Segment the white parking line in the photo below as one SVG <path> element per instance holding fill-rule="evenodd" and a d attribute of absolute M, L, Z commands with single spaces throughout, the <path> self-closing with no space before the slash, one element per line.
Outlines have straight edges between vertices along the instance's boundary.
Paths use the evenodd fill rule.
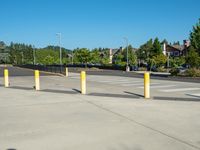
<path fill-rule="evenodd" d="M 151 89 L 162 88 L 167 88 L 177 86 L 175 85 L 152 85 L 151 83 Z M 142 87 L 137 87 L 140 88 L 144 88 L 144 86 L 140 86 Z"/>
<path fill-rule="evenodd" d="M 127 84 L 123 84 L 121 85 L 126 87 L 127 86 L 140 86 L 144 85 L 143 81 L 142 83 L 133 83 Z M 161 83 L 151 83 L 151 85 L 159 85 Z"/>
<path fill-rule="evenodd" d="M 159 91 L 163 92 L 176 92 L 187 91 L 191 91 L 200 90 L 200 88 L 180 88 L 176 89 L 172 89 L 162 90 Z"/>
<path fill-rule="evenodd" d="M 116 81 L 114 82 L 109 83 L 111 84 L 130 84 L 141 83 L 141 81 Z"/>
<path fill-rule="evenodd" d="M 199 93 L 197 94 L 187 94 L 185 95 L 191 96 L 197 98 L 199 98 L 200 100 L 200 94 Z"/>

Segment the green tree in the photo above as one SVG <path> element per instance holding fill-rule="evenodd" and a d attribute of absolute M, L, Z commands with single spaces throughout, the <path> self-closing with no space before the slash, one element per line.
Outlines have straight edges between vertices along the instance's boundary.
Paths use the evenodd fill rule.
<path fill-rule="evenodd" d="M 156 67 L 160 67 L 165 65 L 167 61 L 167 57 L 163 54 L 158 54 L 160 55 L 153 56 L 154 61 L 156 65 Z"/>
<path fill-rule="evenodd" d="M 91 60 L 90 51 L 86 48 L 82 48 L 80 49 L 74 50 L 75 54 L 74 57 L 75 55 L 75 62 L 77 63 L 86 64 L 90 62 Z"/>
<path fill-rule="evenodd" d="M 130 45 L 128 47 L 128 60 L 130 65 L 136 65 L 137 63 L 137 57 L 135 52 L 134 51 L 133 47 Z M 122 53 L 123 57 L 122 62 L 126 62 L 127 60 L 127 47 L 125 47 Z"/>
<path fill-rule="evenodd" d="M 155 60 L 152 58 L 148 58 L 147 61 L 148 65 L 149 63 L 150 71 L 151 71 L 153 66 L 156 64 Z"/>
<path fill-rule="evenodd" d="M 161 43 L 161 44 L 165 44 L 163 43 L 168 44 L 168 42 L 165 38 Z"/>
<path fill-rule="evenodd" d="M 36 50 L 36 62 L 43 65 L 46 65 L 59 64 L 59 51 L 47 49 L 40 49 Z"/>
<path fill-rule="evenodd" d="M 176 58 L 172 58 L 171 57 L 170 62 L 171 67 L 176 68 L 182 66 L 184 63 L 185 65 L 186 60 L 185 62 L 185 57 L 174 57 Z"/>
<path fill-rule="evenodd" d="M 151 57 L 162 54 L 162 49 L 161 44 L 158 38 L 157 37 L 154 41 L 153 46 L 151 50 L 150 57 Z"/>
<path fill-rule="evenodd" d="M 153 48 L 153 41 L 151 38 L 150 40 L 146 42 L 146 43 L 141 46 L 140 47 L 137 51 L 136 54 L 137 54 L 137 58 L 141 60 L 147 61 L 147 59 L 148 59 Z"/>
<path fill-rule="evenodd" d="M 126 63 L 124 60 L 124 55 L 121 53 L 120 53 L 116 55 L 115 58 L 115 64 L 120 65 L 125 65 Z"/>
<path fill-rule="evenodd" d="M 115 64 L 122 65 L 126 65 L 127 61 L 127 48 L 126 46 L 123 50 L 123 51 L 120 52 L 116 55 L 115 55 L 113 59 L 115 60 Z M 128 47 L 128 59 L 129 65 L 136 65 L 137 63 L 137 56 L 135 52 L 134 51 L 133 47 L 130 45 Z"/>
<path fill-rule="evenodd" d="M 190 64 L 190 67 L 194 68 L 198 68 L 200 64 L 200 57 L 199 57 L 197 52 L 196 51 L 193 47 L 192 45 L 189 49 L 189 52 L 187 56 L 186 57 L 186 62 L 189 66 Z"/>
<path fill-rule="evenodd" d="M 100 55 L 100 51 L 97 49 L 93 49 L 90 54 L 91 58 L 91 63 L 95 64 L 100 63 L 101 59 Z"/>
<path fill-rule="evenodd" d="M 190 34 L 190 38 L 191 44 L 195 50 L 197 50 L 200 56 L 200 18 L 199 21 L 193 28 L 193 30 Z"/>

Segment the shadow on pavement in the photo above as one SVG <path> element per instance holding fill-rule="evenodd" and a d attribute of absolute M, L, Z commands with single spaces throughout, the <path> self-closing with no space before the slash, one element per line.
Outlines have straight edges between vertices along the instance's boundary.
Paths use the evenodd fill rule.
<path fill-rule="evenodd" d="M 62 90 L 48 89 L 43 89 L 39 91 L 42 92 L 54 93 L 63 94 L 76 94 L 80 93 L 78 90 L 72 89 L 74 91 L 66 91 Z M 8 88 L 10 89 L 25 90 L 32 91 L 30 90 L 35 90 L 33 86 L 32 88 L 30 87 L 24 87 L 16 86 L 12 86 Z"/>
<path fill-rule="evenodd" d="M 49 89 L 46 89 L 42 90 L 39 91 L 43 92 L 53 93 L 62 94 L 79 94 L 75 91 L 67 91 L 61 90 Z"/>
<path fill-rule="evenodd" d="M 105 97 L 110 97 L 123 98 L 139 98 L 141 97 L 130 95 L 120 94 L 116 94 L 102 93 L 90 93 L 86 95 L 91 96 Z"/>
<path fill-rule="evenodd" d="M 18 149 L 10 148 L 8 149 L 6 150 L 16 150 Z"/>
<path fill-rule="evenodd" d="M 35 88 L 31 87 L 33 88 L 29 87 L 25 87 L 15 86 L 10 86 L 9 88 L 13 89 L 26 90 L 33 90 Z"/>
<path fill-rule="evenodd" d="M 130 92 L 124 91 L 124 93 L 136 96 L 142 98 L 144 98 L 144 96 L 139 94 Z"/>
<path fill-rule="evenodd" d="M 196 102 L 200 102 L 200 99 L 194 98 L 188 98 L 174 97 L 163 97 L 155 96 L 154 95 L 153 100 L 160 100 L 173 101 L 189 101 Z"/>
<path fill-rule="evenodd" d="M 81 93 L 81 91 L 77 89 L 71 89 L 74 91 L 78 93 Z"/>

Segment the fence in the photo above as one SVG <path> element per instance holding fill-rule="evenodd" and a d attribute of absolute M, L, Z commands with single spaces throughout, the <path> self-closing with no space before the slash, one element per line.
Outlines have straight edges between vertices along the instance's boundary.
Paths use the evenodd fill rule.
<path fill-rule="evenodd" d="M 27 68 L 35 70 L 45 71 L 49 72 L 65 74 L 65 68 L 67 67 L 72 72 L 76 72 L 77 70 L 77 68 L 90 68 L 88 69 L 94 68 L 108 70 L 121 70 L 125 71 L 126 67 L 125 66 L 111 65 L 88 65 L 90 64 L 84 65 L 80 65 L 82 64 L 76 65 L 78 64 L 72 65 L 61 65 L 63 66 L 57 65 L 36 65 L 28 64 L 26 65 L 19 65 L 21 66 L 17 65 L 20 67 Z"/>

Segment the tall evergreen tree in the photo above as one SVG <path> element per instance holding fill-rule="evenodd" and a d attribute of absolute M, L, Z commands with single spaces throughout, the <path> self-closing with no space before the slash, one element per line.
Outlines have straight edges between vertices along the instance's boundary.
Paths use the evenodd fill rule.
<path fill-rule="evenodd" d="M 151 53 L 151 57 L 162 54 L 162 49 L 161 44 L 158 38 L 157 37 L 154 41 L 153 46 Z"/>
<path fill-rule="evenodd" d="M 153 41 L 151 38 L 150 40 L 146 42 L 146 43 L 141 46 L 140 47 L 137 51 L 136 54 L 137 54 L 137 58 L 141 60 L 147 60 L 150 55 L 151 52 L 153 47 Z"/>
<path fill-rule="evenodd" d="M 200 56 L 200 18 L 199 21 L 194 27 L 193 25 L 193 30 L 190 34 L 190 36 L 191 44 L 196 51 L 198 51 L 198 52 Z"/>
<path fill-rule="evenodd" d="M 192 45 L 189 49 L 189 53 L 186 58 L 186 62 L 189 66 L 190 64 L 190 67 L 194 68 L 195 67 L 199 67 L 200 63 L 200 57 L 199 57 L 197 52 L 196 51 L 193 47 Z"/>

